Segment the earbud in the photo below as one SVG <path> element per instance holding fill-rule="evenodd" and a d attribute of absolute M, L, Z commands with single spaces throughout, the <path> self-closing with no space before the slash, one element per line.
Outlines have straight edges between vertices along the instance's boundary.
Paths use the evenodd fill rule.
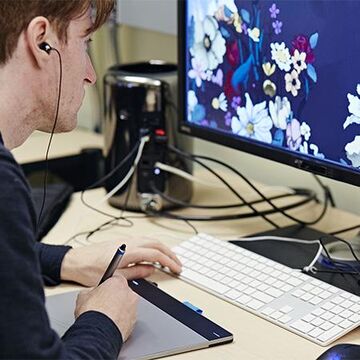
<path fill-rule="evenodd" d="M 40 44 L 39 47 L 40 49 L 44 51 L 48 54 L 50 54 L 50 51 L 53 49 L 48 43 L 44 42 Z"/>

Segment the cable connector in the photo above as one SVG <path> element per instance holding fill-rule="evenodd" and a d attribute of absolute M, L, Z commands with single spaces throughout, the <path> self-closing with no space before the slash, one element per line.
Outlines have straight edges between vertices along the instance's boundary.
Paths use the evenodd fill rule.
<path fill-rule="evenodd" d="M 139 193 L 140 203 L 140 207 L 143 212 L 158 212 L 162 210 L 163 206 L 163 202 L 161 196 L 157 194 L 147 193 L 141 193 L 140 195 Z"/>

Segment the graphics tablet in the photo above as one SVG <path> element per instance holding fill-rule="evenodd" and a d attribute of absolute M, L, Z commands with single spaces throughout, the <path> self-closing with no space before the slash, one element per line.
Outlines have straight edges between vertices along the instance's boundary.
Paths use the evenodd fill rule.
<path fill-rule="evenodd" d="M 138 310 L 138 319 L 132 334 L 122 348 L 118 360 L 141 359 L 153 359 L 169 355 L 231 342 L 234 336 L 224 329 L 188 307 L 145 280 L 134 280 L 129 282 L 131 288 L 140 295 Z M 46 305 L 52 327 L 61 337 L 74 321 L 74 313 L 77 291 L 46 297 Z"/>

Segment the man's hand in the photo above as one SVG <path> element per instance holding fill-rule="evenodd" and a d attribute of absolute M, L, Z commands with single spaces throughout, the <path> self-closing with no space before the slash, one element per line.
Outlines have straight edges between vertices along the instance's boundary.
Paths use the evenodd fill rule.
<path fill-rule="evenodd" d="M 97 311 L 106 315 L 113 320 L 115 324 L 118 328 L 123 338 L 123 341 L 126 341 L 133 329 L 135 325 L 137 313 L 138 295 L 131 290 L 128 285 L 126 280 L 123 276 L 116 274 L 97 287 L 90 290 L 81 291 L 76 301 L 75 316 L 76 318 L 86 311 Z"/>
<path fill-rule="evenodd" d="M 104 242 L 76 248 L 69 250 L 64 257 L 61 267 L 61 279 L 64 281 L 72 281 L 87 286 L 96 286 L 110 262 L 116 250 L 123 242 L 121 241 L 107 241 Z M 120 273 L 128 280 L 147 277 L 151 275 L 155 269 L 152 264 L 158 263 L 162 266 L 169 268 L 173 273 L 181 273 L 181 263 L 174 253 L 166 246 L 158 242 L 143 242 L 138 245 L 132 240 L 127 243 L 127 250 L 119 265 Z"/>

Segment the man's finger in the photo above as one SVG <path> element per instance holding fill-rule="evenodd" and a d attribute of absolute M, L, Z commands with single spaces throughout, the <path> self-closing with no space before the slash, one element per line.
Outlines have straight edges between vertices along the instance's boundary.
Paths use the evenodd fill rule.
<path fill-rule="evenodd" d="M 181 266 L 182 265 L 181 262 L 174 252 L 168 247 L 165 245 L 159 242 L 153 242 L 151 243 L 147 243 L 143 245 L 142 246 L 142 247 L 149 248 L 157 249 L 165 254 L 173 260 L 179 265 Z"/>
<path fill-rule="evenodd" d="M 127 252 L 124 257 L 124 262 L 122 262 L 122 268 L 125 264 L 125 267 L 130 264 L 134 263 L 134 264 L 142 262 L 158 263 L 162 266 L 167 267 L 174 273 L 181 273 L 181 265 L 158 249 L 140 247 Z"/>
<path fill-rule="evenodd" d="M 117 272 L 120 272 L 127 280 L 131 280 L 136 279 L 149 277 L 150 276 L 154 273 L 155 269 L 152 265 L 144 265 L 140 264 L 142 265 L 136 265 L 118 270 Z"/>

